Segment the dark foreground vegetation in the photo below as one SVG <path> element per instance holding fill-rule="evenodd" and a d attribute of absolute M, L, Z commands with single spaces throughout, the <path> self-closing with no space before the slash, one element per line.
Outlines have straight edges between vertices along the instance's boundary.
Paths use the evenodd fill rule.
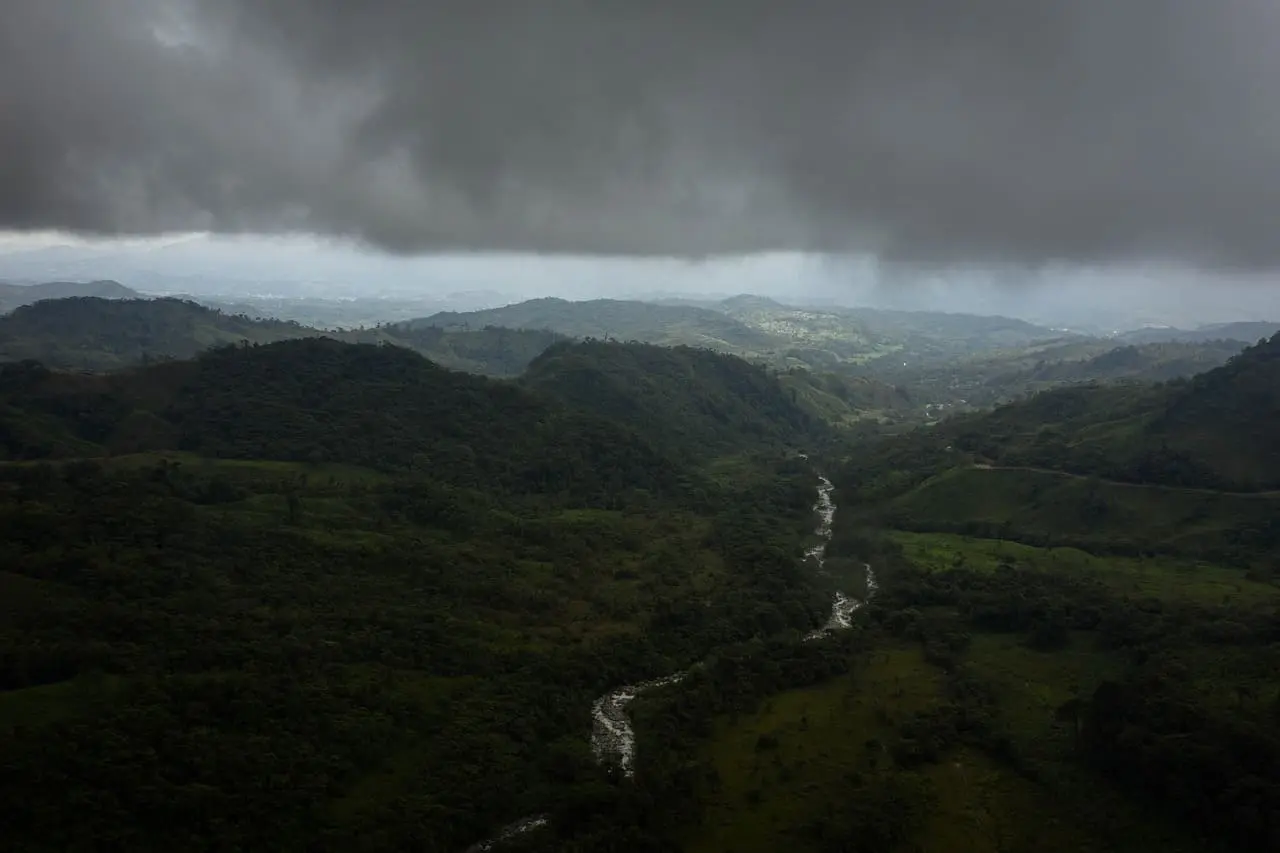
<path fill-rule="evenodd" d="M 629 427 L 606 404 L 594 410 L 516 386 L 444 371 L 407 350 L 302 339 L 270 346 L 221 348 L 200 358 L 104 376 L 60 375 L 34 364 L 11 365 L 0 378 L 0 576 L 4 605 L 0 626 L 0 822 L 8 849 L 459 849 L 526 812 L 570 810 L 593 790 L 618 788 L 587 751 L 590 701 L 612 685 L 685 667 L 722 645 L 806 630 L 822 619 L 828 599 L 797 557 L 811 522 L 814 476 L 780 438 L 806 436 L 803 413 L 747 364 L 693 351 L 632 354 L 619 345 L 585 352 L 616 379 L 648 356 L 675 360 L 704 379 L 675 376 L 663 397 L 681 408 L 699 440 L 737 454 L 712 466 L 670 433 Z M 733 405 L 735 426 L 725 426 L 717 407 Z"/>

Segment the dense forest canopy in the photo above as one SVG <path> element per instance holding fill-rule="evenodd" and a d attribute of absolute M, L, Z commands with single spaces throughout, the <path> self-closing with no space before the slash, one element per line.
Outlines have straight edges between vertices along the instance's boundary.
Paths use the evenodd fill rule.
<path fill-rule="evenodd" d="M 790 448 L 811 425 L 767 372 L 724 355 L 603 343 L 563 345 L 539 367 L 537 389 L 446 370 L 403 348 L 307 338 L 259 346 L 224 346 L 197 357 L 97 376 L 58 373 L 28 361 L 0 368 L 0 419 L 6 463 L 0 465 L 1 582 L 18 607 L 0 619 L 0 739 L 8 832 L 20 849 L 65 849 L 93 843 L 157 849 L 268 845 L 275 849 L 459 849 L 524 809 L 577 809 L 614 785 L 584 747 L 591 698 L 612 685 L 689 664 L 724 645 L 805 631 L 823 619 L 828 597 L 819 578 L 803 572 L 798 553 L 812 521 L 813 472 Z M 555 374 L 593 360 L 618 383 L 635 383 L 698 426 L 688 438 L 653 422 L 633 423 L 606 398 L 558 395 Z"/>

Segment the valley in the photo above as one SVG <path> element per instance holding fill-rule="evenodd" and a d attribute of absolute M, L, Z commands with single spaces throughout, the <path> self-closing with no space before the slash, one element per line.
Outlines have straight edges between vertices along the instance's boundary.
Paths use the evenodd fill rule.
<path fill-rule="evenodd" d="M 34 359 L 59 369 L 118 370 L 150 360 L 193 357 L 211 346 L 321 337 L 356 343 L 382 343 L 410 348 L 447 368 L 503 378 L 519 377 L 539 354 L 560 340 L 616 340 L 710 349 L 736 355 L 774 370 L 810 414 L 849 430 L 928 423 L 1057 387 L 1102 382 L 1137 383 L 1178 379 L 1222 365 L 1269 324 L 1220 324 L 1201 331 L 1147 329 L 1106 338 L 1070 333 L 1009 318 L 855 308 L 791 306 L 760 297 L 740 296 L 710 302 L 538 299 L 498 308 L 404 319 L 403 308 L 379 308 L 375 299 L 347 316 L 300 314 L 272 301 L 254 303 L 207 299 L 205 305 L 172 297 L 149 299 L 114 282 L 15 287 L 9 314 L 0 316 L 0 362 Z"/>
<path fill-rule="evenodd" d="M 217 312 L 189 302 L 71 297 L 25 305 L 0 324 L 0 591 L 0 788 L 15 849 L 66 849 L 106 840 L 135 849 L 269 844 L 273 849 L 760 851 L 1264 850 L 1272 839 L 1280 691 L 1274 624 L 1280 605 L 1277 448 L 1273 431 L 1278 343 L 1148 343 L 1104 351 L 1099 341 L 1054 342 L 1017 323 L 929 315 L 862 318 L 826 373 L 761 357 L 761 334 L 832 349 L 836 311 L 808 312 L 744 298 L 680 317 L 613 304 L 589 309 L 659 342 L 618 342 L 584 327 L 510 329 L 465 321 L 331 332 Z M 924 378 L 900 386 L 864 376 L 889 355 L 862 357 L 891 338 L 956 379 L 969 365 L 994 394 L 943 407 Z M 718 344 L 683 335 L 716 327 Z M 537 320 L 568 308 L 548 300 Z"/>

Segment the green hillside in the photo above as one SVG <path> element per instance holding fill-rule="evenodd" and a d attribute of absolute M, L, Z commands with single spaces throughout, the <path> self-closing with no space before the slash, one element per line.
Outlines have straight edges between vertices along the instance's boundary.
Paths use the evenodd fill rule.
<path fill-rule="evenodd" d="M 493 377 L 513 378 L 522 374 L 532 361 L 557 341 L 563 340 L 563 336 L 545 330 L 515 329 L 493 326 L 476 329 L 409 328 L 384 326 L 380 331 L 382 340 L 412 349 L 444 367 Z M 354 334 L 346 333 L 341 339 L 350 340 Z"/>
<path fill-rule="evenodd" d="M 834 476 L 839 507 L 831 552 L 871 561 L 880 584 L 843 677 L 772 691 L 767 697 L 714 711 L 689 744 L 696 753 L 702 816 L 685 822 L 680 836 L 688 850 L 853 849 L 1123 851 L 1267 851 L 1280 833 L 1280 687 L 1275 628 L 1280 606 L 1280 491 L 1273 490 L 1280 339 L 1274 338 L 1193 379 L 1158 385 L 1093 385 L 1053 390 L 984 414 L 960 416 L 928 428 L 853 446 Z M 667 722 L 691 704 L 659 711 Z"/>
<path fill-rule="evenodd" d="M 1268 555 L 1280 546 L 1278 486 L 1280 441 L 1270 427 L 1280 393 L 1279 337 L 1234 357 L 1228 364 L 1189 380 L 1159 385 L 1097 385 L 1055 389 L 983 414 L 959 416 L 927 429 L 865 445 L 849 457 L 840 477 L 852 486 L 845 504 L 871 525 L 1009 539 L 1036 545 L 1071 545 L 1105 553 L 1135 554 L 1160 552 L 1223 560 L 1269 572 Z"/>
<path fill-rule="evenodd" d="M 387 471 L 420 468 L 437 478 L 470 486 L 489 485 L 509 490 L 571 489 L 576 495 L 601 494 L 609 485 L 670 490 L 674 474 L 648 445 L 626 429 L 584 414 L 562 411 L 514 386 L 443 369 L 412 352 L 395 346 L 351 345 L 319 337 L 255 347 L 222 347 L 194 359 L 104 376 L 70 377 L 23 365 L 2 369 L 0 386 L 5 392 L 6 455 L 15 460 L 101 452 L 189 451 L 208 457 L 321 463 L 336 460 Z M 611 471 L 601 468 L 591 454 L 598 448 L 608 448 L 621 467 Z"/>
<path fill-rule="evenodd" d="M 493 376 L 515 376 L 522 372 L 531 360 L 559 337 L 546 331 L 486 328 L 463 330 L 378 328 L 367 330 L 321 331 L 289 321 L 251 318 L 241 314 L 229 314 L 188 301 L 173 299 L 108 299 L 93 297 L 48 299 L 19 308 L 0 318 L 0 361 L 37 360 L 56 369 L 113 370 L 154 360 L 191 358 L 216 345 L 248 343 L 255 344 L 322 336 L 355 343 L 391 342 L 413 349 L 445 367 Z"/>
<path fill-rule="evenodd" d="M 1188 377 L 1221 366 L 1245 347 L 1239 342 L 1224 340 L 1199 343 L 1167 342 L 1125 346 L 1107 350 L 1082 358 L 1057 358 L 1061 353 L 1052 350 L 1039 353 L 1035 365 L 990 376 L 985 382 L 986 388 L 1006 398 L 1034 393 L 1064 384 L 1125 381 L 1134 382 L 1159 382 Z"/>
<path fill-rule="evenodd" d="M 107 299 L 138 299 L 141 294 L 114 281 L 102 280 L 86 282 L 48 282 L 30 285 L 0 284 L 0 314 L 12 311 L 20 306 L 32 304 L 43 300 L 85 297 Z"/>
<path fill-rule="evenodd" d="M 109 300 L 94 296 L 42 300 L 19 308 L 0 319 L 0 361 L 38 360 L 52 367 L 82 369 L 113 369 L 153 359 L 190 358 L 215 345 L 244 341 L 264 343 L 316 333 L 294 323 L 254 320 L 240 316 L 226 315 L 195 303 L 171 299 L 137 300 Z"/>
<path fill-rule="evenodd" d="M 447 368 L 496 377 L 519 377 L 539 355 L 565 336 L 552 331 L 494 326 L 477 327 L 417 325 L 388 325 L 370 329 L 320 331 L 296 323 L 231 314 L 188 301 L 172 299 L 108 300 L 97 298 L 69 298 L 36 302 L 0 318 L 0 362 L 35 360 L 53 368 L 95 371 L 117 370 L 151 361 L 192 358 L 216 345 L 261 344 L 312 337 L 324 337 L 350 343 L 390 343 L 410 349 Z M 904 395 L 872 380 L 848 378 L 835 374 L 809 374 L 794 368 L 781 379 L 808 413 L 831 424 L 847 424 L 870 418 L 907 415 L 909 407 Z"/>
<path fill-rule="evenodd" d="M 537 299 L 493 309 L 463 313 L 445 312 L 403 324 L 413 328 L 427 326 L 476 328 L 488 325 L 551 330 L 570 337 L 635 341 L 670 346 L 685 345 L 735 354 L 779 368 L 799 367 L 816 371 L 836 370 L 902 349 L 899 340 L 870 332 L 860 320 L 846 312 L 788 306 L 760 297 L 745 295 L 707 304 L 665 303 L 605 299 L 574 301 L 553 298 Z"/>
<path fill-rule="evenodd" d="M 705 457 L 726 454 L 745 447 L 794 447 L 816 441 L 822 432 L 820 422 L 810 416 L 766 369 L 735 357 L 700 349 L 591 341 L 556 344 L 532 362 L 520 385 L 631 427 L 664 449 Z"/>
<path fill-rule="evenodd" d="M 1220 367 L 1196 376 L 1159 385 L 1079 386 L 1055 389 L 986 413 L 956 417 L 944 423 L 924 444 L 954 443 L 956 449 L 978 455 L 980 461 L 1003 466 L 1041 467 L 1132 482 L 1245 490 L 1269 489 L 1280 486 L 1280 440 L 1269 425 L 1280 396 L 1280 371 L 1277 367 L 1278 337 L 1245 350 Z"/>
<path fill-rule="evenodd" d="M 863 308 L 851 308 L 840 311 L 845 315 L 854 318 L 872 334 L 900 342 L 904 348 L 919 358 L 943 357 L 982 351 L 1025 347 L 1040 342 L 1064 338 L 1063 333 L 1024 321 L 1006 317 L 923 311 L 905 311 Z"/>
<path fill-rule="evenodd" d="M 310 339 L 217 348 L 197 357 L 99 375 L 57 373 L 27 362 L 0 367 L 0 808 L 9 849 L 462 850 L 528 813 L 554 816 L 561 849 L 600 849 L 622 832 L 628 849 L 658 849 L 658 824 L 687 789 L 675 774 L 648 774 L 642 786 L 622 781 L 595 761 L 588 748 L 591 701 L 611 687 L 680 669 L 734 644 L 792 641 L 826 618 L 830 587 L 799 559 L 813 526 L 814 473 L 794 455 L 768 451 L 799 413 L 760 369 L 707 353 L 599 344 L 557 347 L 533 372 L 535 388 L 445 370 L 404 348 Z M 653 422 L 629 423 L 613 398 L 574 394 L 582 375 L 598 375 L 698 425 L 687 437 Z M 730 455 L 727 466 L 701 456 L 711 447 Z"/>
<path fill-rule="evenodd" d="M 870 421 L 874 423 L 912 421 L 918 420 L 920 407 L 906 390 L 864 377 L 853 377 L 833 372 L 815 373 L 796 367 L 779 374 L 779 380 L 802 408 L 827 423 L 847 427 Z"/>
<path fill-rule="evenodd" d="M 971 352 L 921 357 L 931 346 L 923 343 L 924 350 L 904 349 L 899 359 L 881 358 L 856 368 L 857 374 L 907 388 L 915 398 L 952 410 L 980 410 L 1044 390 L 1069 384 L 1124 381 L 1153 382 L 1185 377 L 1220 366 L 1245 347 L 1238 341 L 1144 343 L 1118 347 L 1113 339 L 1075 337 L 1070 339 L 1054 338 L 1014 346 L 975 350 Z"/>
<path fill-rule="evenodd" d="M 468 312 L 443 312 L 401 325 L 413 328 L 427 326 L 477 328 L 491 326 L 552 331 L 570 337 L 636 341 L 670 346 L 681 345 L 710 348 L 737 354 L 771 353 L 780 343 L 766 334 L 714 311 L 690 306 L 672 306 L 625 300 L 600 299 L 577 302 L 545 297 L 499 308 Z"/>
<path fill-rule="evenodd" d="M 843 311 L 783 305 L 773 300 L 743 294 L 709 306 L 786 344 L 779 365 L 784 366 L 802 366 L 816 371 L 840 369 L 844 365 L 860 363 L 902 349 L 902 342 L 897 336 L 881 334 L 872 330 L 859 316 Z"/>
<path fill-rule="evenodd" d="M 1228 340 L 1249 343 L 1273 336 L 1280 331 L 1280 322 L 1268 321 L 1237 321 L 1239 322 L 1209 324 L 1193 329 L 1153 327 L 1124 332 L 1117 337 L 1123 340 L 1134 343 L 1155 342 L 1207 342 Z"/>

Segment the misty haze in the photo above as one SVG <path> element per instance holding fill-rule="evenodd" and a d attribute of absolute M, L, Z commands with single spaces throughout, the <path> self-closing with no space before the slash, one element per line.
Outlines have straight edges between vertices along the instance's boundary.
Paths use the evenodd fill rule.
<path fill-rule="evenodd" d="M 0 0 L 0 844 L 15 851 L 832 851 L 1217 853 L 1280 850 L 1280 115 L 1280 6 L 1261 0 L 973 0 L 638 1 Z"/>

